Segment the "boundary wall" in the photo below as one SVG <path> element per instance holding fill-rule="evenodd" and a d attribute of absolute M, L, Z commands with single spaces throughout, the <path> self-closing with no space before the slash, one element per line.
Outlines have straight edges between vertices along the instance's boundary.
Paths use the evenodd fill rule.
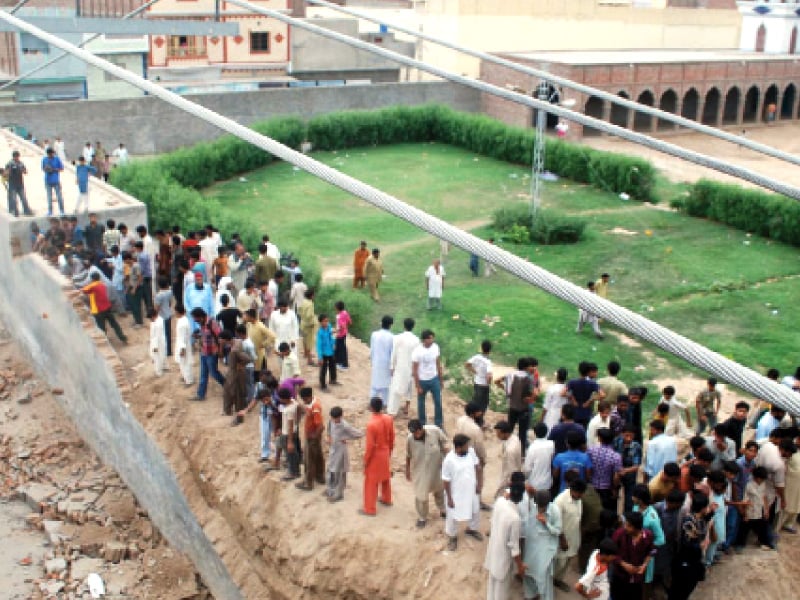
<path fill-rule="evenodd" d="M 212 140 L 223 134 L 219 129 L 152 96 L 138 98 L 19 104 L 0 106 L 0 126 L 15 125 L 24 127 L 41 141 L 59 136 L 65 141 L 67 154 L 70 159 L 76 157 L 87 141 L 101 141 L 109 152 L 123 142 L 131 154 L 144 155 L 168 152 L 184 146 Z M 342 110 L 366 110 L 398 105 L 444 104 L 462 112 L 479 112 L 481 108 L 480 92 L 452 82 L 421 82 L 417 83 L 394 83 L 332 87 L 268 89 L 250 92 L 186 95 L 187 99 L 245 125 L 279 116 L 297 116 L 305 118 Z"/>

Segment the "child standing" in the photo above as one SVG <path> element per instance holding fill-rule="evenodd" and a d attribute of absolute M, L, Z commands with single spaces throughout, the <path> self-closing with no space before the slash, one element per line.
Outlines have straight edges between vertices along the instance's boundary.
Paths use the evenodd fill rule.
<path fill-rule="evenodd" d="M 342 500 L 346 482 L 346 475 L 349 469 L 349 457 L 347 441 L 361 438 L 364 434 L 344 420 L 342 408 L 337 405 L 330 410 L 330 418 L 327 429 L 328 442 L 330 449 L 327 472 L 329 477 L 326 492 L 328 502 L 334 503 Z"/>
<path fill-rule="evenodd" d="M 344 302 L 339 301 L 334 305 L 337 311 L 335 335 L 335 359 L 336 365 L 339 370 L 346 371 L 349 367 L 346 339 L 349 327 L 352 323 L 351 317 L 345 308 Z"/>
<path fill-rule="evenodd" d="M 156 376 L 159 377 L 163 374 L 166 360 L 166 352 L 165 354 L 166 345 L 163 320 L 157 311 L 153 310 L 150 315 L 152 321 L 150 328 L 150 355 L 153 362 Z"/>
<path fill-rule="evenodd" d="M 765 467 L 758 466 L 752 469 L 750 479 L 745 488 L 744 497 L 746 508 L 739 536 L 738 543 L 743 547 L 746 543 L 748 534 L 750 530 L 755 532 L 763 550 L 774 550 L 775 546 L 770 537 L 767 521 L 766 484 L 768 473 Z"/>
<path fill-rule="evenodd" d="M 608 577 L 608 570 L 609 564 L 613 563 L 618 553 L 617 545 L 610 539 L 606 538 L 600 542 L 598 549 L 593 552 L 589 559 L 586 571 L 575 585 L 575 591 L 584 598 L 598 600 L 609 600 L 610 594 L 610 587 Z"/>
<path fill-rule="evenodd" d="M 300 477 L 299 457 L 299 442 L 298 427 L 299 417 L 298 406 L 292 397 L 291 392 L 285 388 L 278 389 L 279 402 L 283 407 L 281 428 L 280 447 L 286 451 L 287 465 L 287 473 L 281 480 L 288 481 L 296 479 Z M 276 451 L 276 460 L 273 467 L 279 469 L 278 454 Z"/>
<path fill-rule="evenodd" d="M 324 459 L 322 449 L 322 436 L 324 429 L 321 403 L 318 399 L 314 398 L 312 388 L 303 386 L 300 390 L 300 397 L 303 403 L 304 415 L 305 448 L 303 453 L 305 469 L 305 481 L 297 484 L 297 488 L 306 491 L 312 491 L 314 482 L 325 484 L 325 478 Z"/>
<path fill-rule="evenodd" d="M 83 208 L 87 214 L 89 210 L 89 174 L 97 174 L 97 169 L 93 166 L 87 164 L 83 156 L 79 156 L 76 168 L 76 181 L 78 188 L 78 195 L 74 211 L 76 215 L 80 214 L 81 208 Z"/>
<path fill-rule="evenodd" d="M 338 385 L 336 378 L 336 365 L 334 357 L 335 348 L 333 334 L 328 315 L 323 313 L 319 317 L 319 328 L 317 332 L 316 346 L 318 358 L 320 364 L 319 379 L 320 389 L 324 391 L 328 389 L 326 381 L 326 371 L 332 385 Z"/>
<path fill-rule="evenodd" d="M 473 396 L 472 401 L 480 406 L 481 410 L 485 413 L 488 409 L 490 397 L 490 386 L 493 378 L 492 373 L 492 363 L 489 357 L 492 349 L 491 341 L 485 339 L 481 344 L 481 352 L 472 356 L 465 364 L 465 368 L 473 375 Z"/>
<path fill-rule="evenodd" d="M 711 489 L 711 493 L 709 497 L 710 507 L 713 516 L 712 521 L 715 534 L 715 538 L 710 542 L 706 551 L 705 558 L 706 566 L 709 567 L 716 561 L 716 554 L 718 546 L 724 542 L 726 537 L 726 517 L 727 511 L 726 507 L 725 494 L 727 487 L 727 479 L 722 471 L 711 471 L 707 477 L 707 482 Z"/>
<path fill-rule="evenodd" d="M 187 317 L 185 308 L 181 303 L 175 306 L 175 312 L 178 317 L 176 324 L 176 336 L 175 361 L 178 363 L 183 381 L 188 386 L 193 384 L 193 364 L 192 341 L 192 326 L 188 317 Z"/>
<path fill-rule="evenodd" d="M 266 463 L 264 471 L 272 470 L 268 463 L 271 452 L 272 417 L 274 406 L 272 401 L 274 392 L 277 388 L 278 382 L 268 370 L 264 370 L 259 373 L 259 380 L 255 385 L 255 391 L 252 399 L 244 410 L 240 411 L 239 416 L 243 417 L 245 413 L 249 412 L 257 403 L 260 404 L 260 454 L 259 463 Z"/>

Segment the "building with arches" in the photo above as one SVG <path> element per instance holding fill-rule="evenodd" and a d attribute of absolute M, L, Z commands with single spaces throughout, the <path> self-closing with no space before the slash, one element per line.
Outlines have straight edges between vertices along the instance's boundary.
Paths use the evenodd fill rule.
<path fill-rule="evenodd" d="M 800 108 L 800 56 L 761 52 L 664 50 L 666 51 L 546 52 L 503 54 L 503 58 L 552 73 L 710 126 L 736 128 L 773 121 L 798 120 Z M 628 129 L 650 133 L 667 133 L 678 129 L 674 123 L 633 111 L 595 96 L 589 96 L 564 89 L 551 95 L 551 102 L 576 99 L 574 110 Z M 484 93 L 482 103 L 484 112 L 511 124 L 530 127 L 535 120 L 535 110 Z M 524 89 L 535 89 L 537 79 L 492 63 L 483 63 L 481 70 L 481 79 L 499 86 L 511 85 Z M 599 131 L 573 123 L 568 134 L 572 139 L 601 134 Z"/>

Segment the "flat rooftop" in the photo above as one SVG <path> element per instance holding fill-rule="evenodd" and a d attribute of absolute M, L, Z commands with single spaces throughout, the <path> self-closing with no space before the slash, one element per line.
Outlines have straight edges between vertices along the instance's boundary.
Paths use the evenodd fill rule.
<path fill-rule="evenodd" d="M 44 182 L 44 174 L 41 168 L 41 162 L 45 154 L 44 148 L 24 140 L 7 129 L 0 129 L 0 166 L 4 166 L 9 161 L 14 150 L 19 150 L 21 154 L 20 160 L 26 165 L 25 187 L 28 204 L 34 213 L 34 217 L 23 217 L 20 205 L 20 221 L 40 218 L 47 215 L 47 203 Z M 89 211 L 111 215 L 121 209 L 139 209 L 145 214 L 144 206 L 140 201 L 95 177 L 91 177 L 89 185 Z M 65 213 L 69 215 L 73 214 L 78 194 L 75 171 L 71 161 L 77 159 L 83 148 L 66 148 L 68 161 L 61 175 L 61 181 Z M 53 206 L 54 213 L 58 214 L 57 203 L 54 199 Z M 7 203 L 3 202 L 2 211 L 7 213 Z M 12 215 L 8 215 L 11 220 L 16 220 Z"/>
<path fill-rule="evenodd" d="M 595 51 L 532 52 L 518 53 L 497 53 L 507 58 L 535 62 L 543 62 L 563 64 L 576 66 L 591 65 L 635 64 L 649 63 L 653 64 L 662 63 L 697 63 L 743 61 L 754 62 L 782 60 L 800 61 L 800 55 L 782 54 L 769 54 L 758 52 L 749 52 L 734 50 L 709 50 L 705 51 L 687 50 L 636 50 L 614 51 L 599 50 Z"/>

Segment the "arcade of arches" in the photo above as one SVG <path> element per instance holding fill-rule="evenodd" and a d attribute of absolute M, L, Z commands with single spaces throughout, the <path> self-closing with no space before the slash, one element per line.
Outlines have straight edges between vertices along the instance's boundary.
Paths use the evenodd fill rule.
<path fill-rule="evenodd" d="M 503 58 L 566 78 L 709 126 L 733 128 L 800 119 L 800 55 L 778 55 L 739 51 L 642 50 L 638 51 L 574 51 L 501 54 Z M 550 85 L 548 95 L 551 102 L 564 104 L 568 100 L 573 110 L 618 126 L 646 133 L 667 133 L 681 129 L 672 122 L 629 109 L 596 96 Z M 536 124 L 535 111 L 525 106 L 483 93 L 481 109 L 487 114 L 513 125 L 530 127 Z M 502 87 L 516 87 L 534 92 L 539 83 L 538 79 L 503 66 L 483 61 L 480 79 Z M 572 139 L 601 134 L 596 130 L 572 122 L 567 135 Z M 558 121 L 550 112 L 547 121 L 548 130 L 554 128 Z"/>
<path fill-rule="evenodd" d="M 745 87 L 737 85 L 700 87 L 688 86 L 681 92 L 669 87 L 656 95 L 652 88 L 643 89 L 634 97 L 626 90 L 618 90 L 618 96 L 708 125 L 718 127 L 742 125 L 775 121 L 800 119 L 800 94 L 796 83 L 753 84 Z M 654 118 L 644 113 L 634 111 L 592 95 L 584 101 L 584 114 L 623 127 L 642 132 L 663 132 L 677 129 L 677 125 L 669 121 Z M 584 127 L 583 136 L 599 135 L 599 131 Z"/>

